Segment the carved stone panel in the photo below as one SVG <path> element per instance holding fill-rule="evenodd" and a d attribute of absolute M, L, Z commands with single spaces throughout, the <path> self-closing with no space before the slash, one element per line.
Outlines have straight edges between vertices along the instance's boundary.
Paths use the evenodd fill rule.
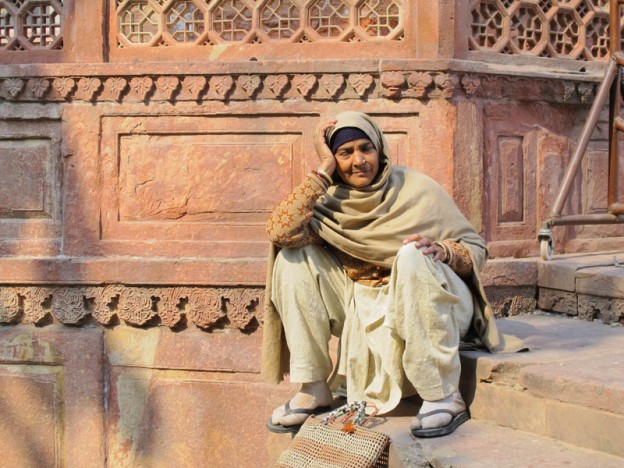
<path fill-rule="evenodd" d="M 51 140 L 33 137 L 26 139 L 14 139 L 0 140 L 0 172 L 3 176 L 3 182 L 0 186 L 0 217 L 5 218 L 52 218 L 51 196 L 48 169 L 51 157 Z"/>
<path fill-rule="evenodd" d="M 5 120 L 0 125 L 0 173 L 2 180 L 0 188 L 0 254 L 19 254 L 26 255 L 55 254 L 60 236 L 61 211 L 60 206 L 60 146 L 59 125 L 37 120 L 29 121 Z"/>
<path fill-rule="evenodd" d="M 536 177 L 535 173 L 536 155 L 536 142 L 535 135 L 530 129 L 508 121 L 499 120 L 497 115 L 486 123 L 486 152 L 485 157 L 486 211 L 485 211 L 487 231 L 486 235 L 488 240 L 507 241 L 532 240 L 536 229 L 537 217 L 535 203 Z"/>
<path fill-rule="evenodd" d="M 102 142 L 100 148 L 99 177 L 103 180 L 100 207 L 101 226 L 100 241 L 106 252 L 117 253 L 223 257 L 240 256 L 258 257 L 265 254 L 265 248 L 252 243 L 265 243 L 264 225 L 270 211 L 288 194 L 303 175 L 308 134 L 313 130 L 312 119 L 307 117 L 295 118 L 265 117 L 259 120 L 250 115 L 234 118 L 148 116 L 144 117 L 103 117 L 102 122 Z M 145 247 L 137 251 L 136 246 L 143 242 Z"/>

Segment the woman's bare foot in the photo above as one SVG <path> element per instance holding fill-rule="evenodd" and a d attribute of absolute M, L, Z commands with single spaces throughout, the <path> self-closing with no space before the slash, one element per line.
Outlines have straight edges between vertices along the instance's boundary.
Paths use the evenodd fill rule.
<path fill-rule="evenodd" d="M 326 381 L 319 381 L 315 382 L 302 384 L 300 391 L 289 401 L 290 410 L 302 409 L 311 410 L 321 407 L 325 407 L 330 405 L 333 399 L 331 391 Z M 286 405 L 282 405 L 274 410 L 271 417 L 271 421 L 272 425 L 290 426 L 301 425 L 309 415 L 301 413 L 287 414 L 287 410 Z"/>

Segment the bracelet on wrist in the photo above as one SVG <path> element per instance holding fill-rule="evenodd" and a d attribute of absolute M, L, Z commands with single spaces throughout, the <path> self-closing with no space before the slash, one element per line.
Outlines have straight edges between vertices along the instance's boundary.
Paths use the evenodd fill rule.
<path fill-rule="evenodd" d="M 321 181 L 325 184 L 327 188 L 332 185 L 332 181 L 330 177 L 326 175 L 325 171 L 321 172 L 320 170 L 312 170 L 311 172 L 321 179 Z"/>
<path fill-rule="evenodd" d="M 329 185 L 331 185 L 333 184 L 333 180 L 330 174 L 324 170 L 320 168 L 319 167 L 316 171 L 320 174 L 324 176 L 329 183 Z"/>

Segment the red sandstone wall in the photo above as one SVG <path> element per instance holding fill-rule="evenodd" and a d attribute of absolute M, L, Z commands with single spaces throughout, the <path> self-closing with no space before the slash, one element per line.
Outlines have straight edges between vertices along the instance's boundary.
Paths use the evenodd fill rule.
<path fill-rule="evenodd" d="M 124 1 L 47 0 L 42 2 L 0 2 L 0 12 L 15 29 L 0 28 L 0 323 L 0 432 L 0 450 L 10 466 L 58 464 L 64 466 L 207 466 L 268 466 L 286 442 L 263 431 L 270 409 L 285 400 L 291 388 L 264 386 L 258 377 L 266 248 L 263 224 L 272 207 L 316 165 L 311 134 L 317 120 L 348 108 L 373 114 L 387 133 L 396 163 L 419 169 L 440 181 L 483 234 L 494 257 L 538 255 L 537 230 L 548 213 L 600 77 L 603 1 L 575 2 L 541 11 L 517 1 L 346 2 L 294 2 L 295 10 L 279 9 L 288 2 Z M 604 119 L 596 130 L 568 207 L 570 213 L 606 210 L 606 132 Z M 611 226 L 555 228 L 557 252 L 609 249 L 621 244 L 624 228 Z M 163 24 L 166 12 L 186 6 L 194 13 L 183 21 L 196 21 L 184 44 Z M 544 28 L 562 27 L 561 35 L 538 34 L 525 40 L 528 8 Z M 39 37 L 27 25 L 36 14 L 43 14 L 51 27 Z M 142 21 L 137 35 L 125 27 L 129 11 Z M 273 29 L 275 17 L 285 17 L 289 27 Z M 517 284 L 530 290 L 532 280 L 517 278 Z M 221 20 L 225 14 L 237 14 L 230 26 Z"/>

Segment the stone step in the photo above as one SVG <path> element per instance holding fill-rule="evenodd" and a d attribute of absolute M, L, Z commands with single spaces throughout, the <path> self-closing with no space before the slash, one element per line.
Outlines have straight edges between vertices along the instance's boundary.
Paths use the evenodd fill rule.
<path fill-rule="evenodd" d="M 390 453 L 390 468 L 434 467 L 439 468 L 475 468 L 560 467 L 564 466 L 581 467 L 619 468 L 624 466 L 624 459 L 619 457 L 577 447 L 544 437 L 529 433 L 500 426 L 490 422 L 472 419 L 462 425 L 451 435 L 439 438 L 414 440 L 403 430 L 412 418 L 398 417 L 390 419 L 379 428 L 391 436 L 392 442 Z"/>
<path fill-rule="evenodd" d="M 624 446 L 620 437 L 624 430 L 624 327 L 546 314 L 536 314 L 498 320 L 500 331 L 523 338 L 530 352 L 493 355 L 474 351 L 462 353 L 462 392 L 475 419 L 487 420 L 503 426 L 566 442 L 575 446 L 624 457 Z"/>
<path fill-rule="evenodd" d="M 498 316 L 507 316 L 533 312 L 536 306 L 543 310 L 576 316 L 588 320 L 599 319 L 605 323 L 624 322 L 624 250 L 585 254 L 570 254 L 558 255 L 549 261 L 544 261 L 539 258 L 498 258 L 489 260 L 482 274 L 482 278 L 491 303 Z"/>
<path fill-rule="evenodd" d="M 539 312 L 532 314 L 497 320 L 500 331 L 523 339 L 530 351 L 510 354 L 495 354 L 473 351 L 461 352 L 462 372 L 461 391 L 470 408 L 472 419 L 463 425 L 453 434 L 442 438 L 413 440 L 409 432 L 409 423 L 418 411 L 419 403 L 416 399 L 406 399 L 375 428 L 392 436 L 391 466 L 479 467 L 556 466 L 624 466 L 624 446 L 620 435 L 624 433 L 624 327 Z M 288 441 L 281 439 L 284 449 Z"/>
<path fill-rule="evenodd" d="M 577 316 L 589 320 L 598 319 L 606 323 L 616 323 L 624 320 L 624 251 L 578 255 L 561 255 L 548 262 L 541 261 L 537 262 L 538 306 L 542 309 Z"/>

